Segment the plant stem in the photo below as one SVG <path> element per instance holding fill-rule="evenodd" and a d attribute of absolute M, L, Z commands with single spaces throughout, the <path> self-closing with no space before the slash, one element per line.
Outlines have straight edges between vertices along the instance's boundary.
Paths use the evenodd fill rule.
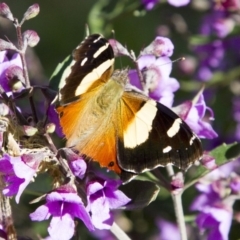
<path fill-rule="evenodd" d="M 123 230 L 114 222 L 110 230 L 116 237 L 117 239 L 122 240 L 131 240 Z"/>
<path fill-rule="evenodd" d="M 179 189 L 175 191 L 171 191 L 171 195 L 173 200 L 174 208 L 175 213 L 177 222 L 179 228 L 181 239 L 182 240 L 187 240 L 187 234 L 185 222 L 183 209 L 182 204 L 182 197 L 183 189 Z M 172 178 L 174 175 L 174 171 L 172 165 L 168 165 L 166 168 L 169 176 L 170 177 Z"/>
<path fill-rule="evenodd" d="M 17 238 L 16 230 L 15 229 L 13 223 L 12 210 L 10 204 L 10 198 L 2 194 L 2 192 L 0 192 L 0 223 L 2 226 L 2 230 L 6 232 L 7 239 L 12 240 L 16 240 Z M 0 178 L 0 187 L 2 190 L 5 186 L 5 182 L 2 176 Z M 4 239 L 2 238 L 0 237 L 0 239 Z"/>
<path fill-rule="evenodd" d="M 30 87 L 30 83 L 28 73 L 26 61 L 25 56 L 25 51 L 23 52 L 24 47 L 22 35 L 21 29 L 21 25 L 19 24 L 17 19 L 15 17 L 14 21 L 15 20 L 14 24 L 16 28 L 17 38 L 18 40 L 19 54 L 21 58 L 23 70 L 23 74 L 25 81 L 26 88 L 28 88 Z"/>
<path fill-rule="evenodd" d="M 187 240 L 187 235 L 185 222 L 184 218 L 184 214 L 182 204 L 182 192 L 178 192 L 177 194 L 172 193 L 172 196 L 174 207 L 176 218 L 180 233 L 181 237 L 181 240 Z"/>

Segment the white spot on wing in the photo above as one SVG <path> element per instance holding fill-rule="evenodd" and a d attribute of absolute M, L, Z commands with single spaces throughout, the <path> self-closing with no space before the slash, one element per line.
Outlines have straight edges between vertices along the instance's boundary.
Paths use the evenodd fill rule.
<path fill-rule="evenodd" d="M 87 62 L 88 58 L 86 57 L 82 60 L 81 65 L 82 66 Z"/>
<path fill-rule="evenodd" d="M 172 147 L 170 146 L 168 146 L 163 149 L 163 153 L 167 153 L 172 150 Z"/>
<path fill-rule="evenodd" d="M 101 39 L 102 38 L 101 34 L 98 38 L 93 41 L 93 43 L 95 43 Z"/>
<path fill-rule="evenodd" d="M 172 126 L 171 126 L 167 132 L 167 134 L 170 138 L 176 135 L 178 132 L 180 128 L 180 123 L 181 125 L 182 121 L 180 118 L 177 118 L 174 122 Z"/>
<path fill-rule="evenodd" d="M 192 145 L 194 140 L 196 139 L 196 135 L 193 135 L 190 140 L 189 143 L 191 145 Z"/>
<path fill-rule="evenodd" d="M 88 88 L 92 85 L 93 82 L 100 78 L 103 73 L 110 67 L 113 65 L 114 61 L 114 59 L 108 59 L 108 60 L 104 62 L 96 68 L 91 71 L 93 72 L 88 73 L 82 80 L 80 84 L 77 88 L 75 92 L 75 96 L 77 96 L 81 94 L 86 92 Z"/>
<path fill-rule="evenodd" d="M 98 49 L 99 50 L 94 53 L 93 58 L 97 58 L 100 54 L 108 48 L 109 44 L 110 43 L 106 43 L 106 44 Z"/>
<path fill-rule="evenodd" d="M 136 113 L 135 117 L 127 128 L 124 132 L 124 143 L 125 147 L 133 148 L 143 143 L 148 139 L 150 131 L 152 130 L 152 123 L 156 115 L 157 111 L 156 102 L 153 100 L 148 100 L 140 110 Z"/>
<path fill-rule="evenodd" d="M 68 76 L 70 75 L 72 66 L 77 62 L 74 60 L 72 60 L 72 61 L 64 71 L 61 78 L 59 86 L 59 89 L 61 89 L 65 86 L 66 82 L 67 81 L 65 81 Z M 59 94 L 59 100 L 61 100 L 61 96 L 62 97 L 60 93 Z"/>

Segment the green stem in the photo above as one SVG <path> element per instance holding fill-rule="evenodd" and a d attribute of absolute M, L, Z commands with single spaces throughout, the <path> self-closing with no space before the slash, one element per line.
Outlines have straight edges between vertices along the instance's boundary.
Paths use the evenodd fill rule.
<path fill-rule="evenodd" d="M 172 193 L 172 196 L 176 218 L 180 233 L 181 237 L 181 240 L 187 240 L 187 234 L 185 222 L 183 209 L 182 204 L 182 192 L 176 194 Z"/>
<path fill-rule="evenodd" d="M 117 239 L 122 240 L 131 240 L 123 230 L 114 222 L 110 230 L 115 236 Z"/>
<path fill-rule="evenodd" d="M 173 200 L 174 208 L 175 213 L 177 222 L 179 228 L 181 239 L 182 240 L 187 240 L 187 234 L 185 222 L 183 209 L 182 202 L 182 197 L 183 189 L 181 190 L 175 191 L 171 191 L 171 195 Z M 172 178 L 174 175 L 174 171 L 172 165 L 168 165 L 166 168 L 169 176 L 170 177 Z"/>

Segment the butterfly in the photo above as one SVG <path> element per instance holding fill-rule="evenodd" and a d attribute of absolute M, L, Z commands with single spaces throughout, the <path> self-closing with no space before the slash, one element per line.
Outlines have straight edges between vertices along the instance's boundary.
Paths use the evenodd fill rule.
<path fill-rule="evenodd" d="M 93 34 L 86 37 L 82 43 L 75 49 L 72 56 L 73 60 L 68 67 L 63 73 L 65 80 L 59 91 L 57 110 L 60 120 L 60 124 L 67 140 L 67 147 L 70 147 L 78 151 L 80 155 L 87 159 L 99 162 L 100 166 L 105 167 L 117 173 L 124 182 L 130 181 L 134 176 L 146 171 L 171 164 L 185 170 L 194 162 L 201 159 L 202 155 L 202 148 L 201 143 L 198 137 L 182 119 L 170 109 L 133 88 L 129 87 L 128 70 L 114 70 L 114 53 L 112 48 L 108 41 L 101 34 Z"/>

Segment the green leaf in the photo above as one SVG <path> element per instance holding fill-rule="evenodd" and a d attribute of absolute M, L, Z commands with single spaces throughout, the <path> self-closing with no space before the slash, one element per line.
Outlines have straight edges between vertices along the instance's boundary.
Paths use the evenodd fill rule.
<path fill-rule="evenodd" d="M 209 154 L 215 158 L 215 161 L 218 166 L 220 166 L 227 163 L 237 159 L 239 156 L 240 158 L 240 143 L 234 143 L 230 144 L 223 144 L 220 146 L 212 150 Z M 186 180 L 184 189 L 186 189 L 195 183 L 201 178 L 213 170 L 211 170 L 206 169 L 203 165 L 197 166 L 195 174 L 191 176 L 189 175 L 186 176 Z"/>
<path fill-rule="evenodd" d="M 69 75 L 73 60 L 72 56 L 69 56 L 65 58 L 63 62 L 59 63 L 53 73 L 50 79 L 49 87 L 54 90 L 56 91 L 64 84 L 65 78 Z"/>
<path fill-rule="evenodd" d="M 210 38 L 208 36 L 198 35 L 195 35 L 191 36 L 190 40 L 190 44 L 195 46 L 196 45 L 202 45 L 206 44 L 210 42 Z"/>
<path fill-rule="evenodd" d="M 158 186 L 152 182 L 148 181 L 147 181 L 134 180 L 129 183 L 118 188 L 122 191 L 131 199 L 131 202 L 124 206 L 124 209 L 131 210 L 135 209 L 139 209 L 145 207 L 155 200 L 160 190 Z"/>

